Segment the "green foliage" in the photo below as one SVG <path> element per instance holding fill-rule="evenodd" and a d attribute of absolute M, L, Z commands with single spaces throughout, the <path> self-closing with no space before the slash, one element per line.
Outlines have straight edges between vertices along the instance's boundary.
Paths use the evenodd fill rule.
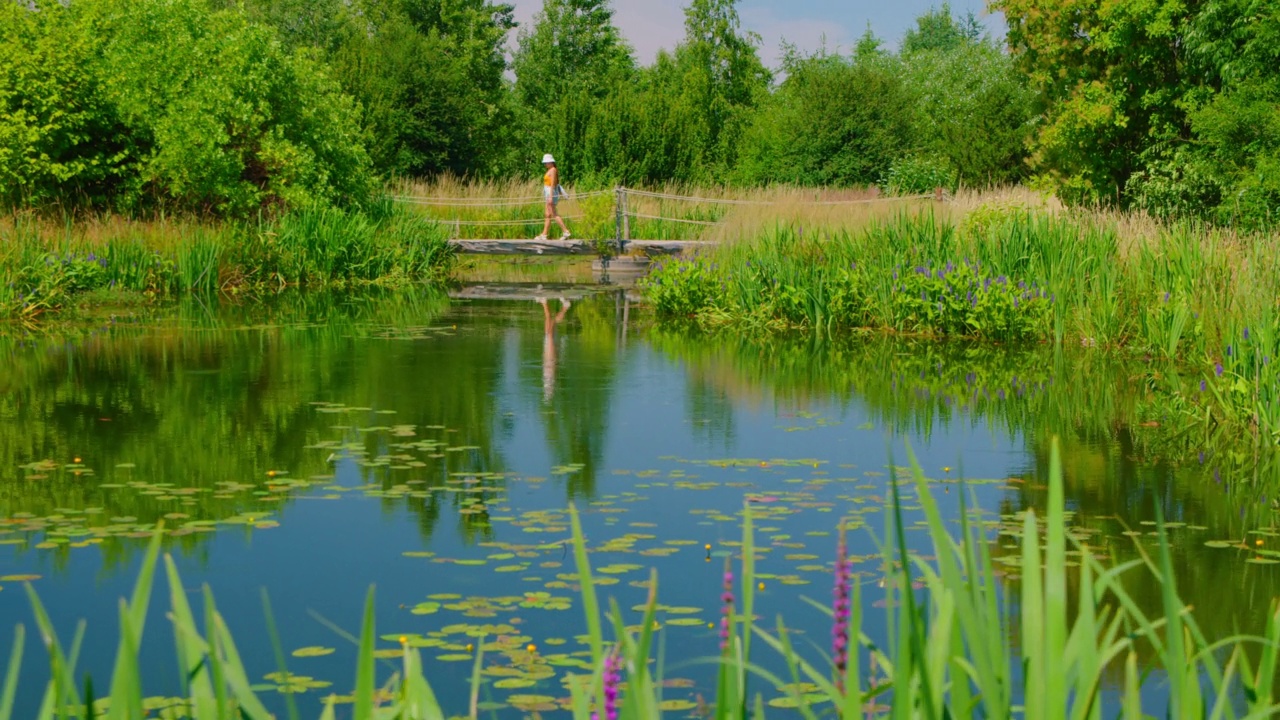
<path fill-rule="evenodd" d="M 1014 339 L 1046 337 L 1051 329 L 1051 306 L 1053 299 L 1046 289 L 1022 281 L 1012 282 L 1004 275 L 994 276 L 963 260 L 958 266 L 950 263 L 941 268 L 917 267 L 912 271 L 901 273 L 894 299 L 894 308 L 899 324 L 908 328 L 957 335 L 985 336 L 995 339 Z"/>
<path fill-rule="evenodd" d="M 908 152 L 913 145 L 913 109 L 908 89 L 901 79 L 902 67 L 896 59 L 876 55 L 848 59 L 822 52 L 808 57 L 791 55 L 786 64 L 787 78 L 757 114 L 745 140 L 745 147 L 736 172 L 747 183 L 789 183 L 801 185 L 865 186 L 877 183 L 895 160 Z"/>
<path fill-rule="evenodd" d="M 446 172 L 461 175 L 487 171 L 500 161 L 514 124 L 503 78 L 506 64 L 503 53 L 506 34 L 514 25 L 511 6 L 479 0 L 366 0 L 357 3 L 329 59 L 336 77 L 361 106 L 364 137 L 377 168 L 387 176 L 430 176 Z"/>
<path fill-rule="evenodd" d="M 1161 218 L 1198 218 L 1250 228 L 1274 226 L 1280 206 L 1280 49 L 1280 7 L 1264 0 L 1212 0 L 1200 3 L 1160 0 L 1139 3 L 1067 2 L 1060 0 L 1002 0 L 995 4 L 1010 21 L 1009 41 L 1020 67 L 1039 94 L 1044 120 L 1035 139 L 1034 165 L 1053 180 L 1061 196 L 1069 202 L 1138 206 Z"/>
<path fill-rule="evenodd" d="M 271 29 L 251 23 L 235 11 L 214 11 L 198 0 L 181 0 L 161 5 L 130 0 L 107 0 L 91 3 L 41 3 L 36 11 L 11 2 L 0 11 L 0 33 L 11 40 L 0 53 L 0 94 L 14 134 L 0 135 L 0 172 L 9 178 L 10 200 L 58 200 L 134 208 L 161 206 L 242 217 L 261 208 L 311 203 L 358 204 L 367 201 L 374 188 L 354 120 L 354 105 L 312 60 L 285 51 Z M 46 55 L 53 72 L 31 72 Z"/>
<path fill-rule="evenodd" d="M 955 190 L 957 179 L 956 173 L 947 161 L 935 158 L 910 155 L 901 158 L 893 163 L 880 182 L 881 187 L 887 192 L 893 195 L 914 195 L 932 192 L 938 188 Z"/>
<path fill-rule="evenodd" d="M 902 46 L 902 54 L 909 55 L 924 51 L 952 51 L 964 46 L 977 43 L 983 35 L 980 23 L 971 11 L 962 18 L 953 18 L 949 3 L 944 3 L 940 8 L 932 8 L 916 19 L 916 27 L 908 30 L 903 39 Z"/>
<path fill-rule="evenodd" d="M 94 202 L 108 201 L 127 172 L 125 165 L 132 159 L 128 139 L 122 135 L 118 120 L 94 72 L 102 40 L 94 32 L 88 32 L 71 12 L 55 1 L 46 0 L 29 7 L 27 3 L 7 2 L 0 5 L 0 201 L 10 205 L 22 202 L 40 203 L 58 199 L 84 199 Z"/>
<path fill-rule="evenodd" d="M 1024 78 L 1018 74 L 1010 57 L 988 41 L 971 40 L 966 33 L 945 49 L 920 49 L 903 55 L 904 84 L 910 94 L 917 146 L 928 155 L 946 160 L 960 182 L 970 187 L 988 187 L 1015 183 L 1025 176 L 1026 147 L 1033 124 L 1033 96 Z"/>
<path fill-rule="evenodd" d="M 512 60 L 512 69 L 516 76 L 513 95 L 521 110 L 520 121 L 525 136 L 521 144 L 521 155 L 532 161 L 548 151 L 566 159 L 561 168 L 571 172 L 590 165 L 578 159 L 580 152 L 574 144 L 576 125 L 569 119 L 583 110 L 591 112 L 594 104 L 606 98 L 610 92 L 634 80 L 635 64 L 630 50 L 613 21 L 613 10 L 608 0 L 547 0 L 530 27 L 520 30 L 517 49 Z"/>
<path fill-rule="evenodd" d="M 21 217 L 10 232 L 0 232 L 6 251 L 0 258 L 0 318 L 32 319 L 45 312 L 55 310 L 83 292 L 119 290 L 150 294 L 207 293 L 253 286 L 294 284 L 320 286 L 394 282 L 417 279 L 442 280 L 453 267 L 454 253 L 443 228 L 423 216 L 396 209 L 374 214 L 317 206 L 258 221 L 166 231 L 164 247 L 152 247 L 128 230 L 91 242 L 70 235 L 49 239 Z"/>

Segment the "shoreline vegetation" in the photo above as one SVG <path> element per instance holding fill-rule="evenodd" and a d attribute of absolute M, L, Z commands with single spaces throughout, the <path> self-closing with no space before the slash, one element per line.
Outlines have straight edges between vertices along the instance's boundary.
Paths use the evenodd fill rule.
<path fill-rule="evenodd" d="M 1280 297 L 1280 236 L 1264 233 L 1247 234 L 1191 223 L 1166 224 L 1138 216 L 1067 210 L 1016 196 L 978 196 L 950 205 L 871 220 L 861 227 L 790 223 L 683 258 L 658 262 L 642 285 L 659 316 L 708 331 L 763 333 L 800 330 L 820 336 L 871 330 L 939 337 L 971 337 L 1001 344 L 1036 343 L 1084 346 L 1161 362 L 1162 371 L 1145 378 L 1168 412 L 1194 425 L 1225 426 L 1273 445 L 1280 436 L 1280 377 L 1272 360 L 1280 354 L 1280 319 L 1275 298 Z"/>
<path fill-rule="evenodd" d="M 318 207 L 250 221 L 199 221 L 187 218 L 136 220 L 114 215 L 58 220 L 32 212 L 14 213 L 0 220 L 0 319 L 30 323 L 92 292 L 106 298 L 173 298 L 181 295 L 238 294 L 262 290 L 277 291 L 286 287 L 337 288 L 369 284 L 390 285 L 447 278 L 456 259 L 442 228 L 389 202 L 368 212 Z"/>
<path fill-rule="evenodd" d="M 1004 521 L 967 509 L 959 487 L 960 526 L 949 530 L 927 478 L 916 464 L 895 468 L 892 504 L 885 509 L 885 534 L 877 539 L 886 573 L 879 592 L 849 561 L 844 521 L 838 521 L 831 602 L 810 601 L 812 611 L 830 616 L 831 641 L 803 648 L 781 618 L 762 618 L 754 613 L 756 548 L 751 505 L 742 509 L 742 541 L 727 544 L 718 638 L 708 635 L 705 661 L 718 667 L 716 687 L 701 704 L 663 698 L 663 662 L 651 663 L 662 627 L 659 578 L 652 572 L 640 623 L 629 626 L 621 608 L 593 579 L 591 547 L 570 507 L 575 586 L 584 616 L 582 672 L 570 673 L 557 697 L 518 691 L 506 701 L 520 711 L 567 710 L 577 720 L 657 720 L 672 710 L 697 710 L 707 718 L 765 717 L 765 707 L 794 710 L 807 719 L 834 710 L 844 717 L 1025 717 L 1029 718 L 1266 717 L 1277 711 L 1274 685 L 1280 648 L 1280 615 L 1273 604 L 1262 635 L 1239 634 L 1219 642 L 1208 640 L 1178 594 L 1168 532 L 1161 523 L 1155 548 L 1124 564 L 1095 554 L 1085 538 L 1073 536 L 1065 503 L 1061 452 L 1053 441 L 1044 521 L 1031 509 Z M 36 720 L 60 717 L 144 717 L 155 703 L 139 655 L 158 567 L 163 565 L 181 688 L 159 700 L 166 712 L 204 720 L 271 717 L 262 690 L 249 680 L 264 668 L 241 656 L 207 585 L 194 611 L 172 557 L 160 560 L 162 533 L 157 532 L 142 563 L 131 599 L 120 599 L 119 649 L 109 683 L 78 675 L 76 664 L 83 624 L 66 647 L 30 584 L 27 591 L 52 669 Z M 460 650 L 473 656 L 469 707 L 442 707 L 427 678 L 420 649 L 409 636 L 378 636 L 371 588 L 358 634 L 341 632 L 356 648 L 354 683 L 350 695 L 326 697 L 321 719 L 335 718 L 342 703 L 357 720 L 480 717 L 487 657 L 515 654 L 531 665 L 540 663 L 533 635 L 480 637 Z M 26 636 L 19 624 L 0 696 L 0 720 L 11 720 Z M 914 501 L 924 510 L 928 555 L 908 550 L 903 506 Z M 1155 580 L 1161 590 L 1163 618 L 1143 614 L 1125 587 Z M 863 599 L 883 592 L 886 641 L 875 641 L 866 626 Z M 295 680 L 277 642 L 275 682 L 286 688 Z M 996 557 L 999 534 L 1021 538 L 1019 554 Z M 291 717 L 299 715 L 291 693 L 281 691 Z M 379 658 L 394 664 L 389 680 L 378 668 Z M 1157 684 L 1167 691 L 1156 696 L 1143 690 Z M 782 675 L 767 670 L 781 662 Z"/>

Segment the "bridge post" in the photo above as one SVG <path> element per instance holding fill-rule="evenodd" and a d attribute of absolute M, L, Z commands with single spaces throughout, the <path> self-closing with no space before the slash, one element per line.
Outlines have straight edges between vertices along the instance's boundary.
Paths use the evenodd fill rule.
<path fill-rule="evenodd" d="M 629 196 L 624 186 L 621 191 L 622 193 L 622 205 L 623 209 L 622 218 L 622 239 L 623 247 L 625 250 L 625 244 L 631 240 L 629 226 Z"/>
<path fill-rule="evenodd" d="M 623 251 L 623 205 L 624 191 L 621 186 L 616 186 L 615 191 L 615 238 L 617 250 L 617 254 L 621 255 Z"/>

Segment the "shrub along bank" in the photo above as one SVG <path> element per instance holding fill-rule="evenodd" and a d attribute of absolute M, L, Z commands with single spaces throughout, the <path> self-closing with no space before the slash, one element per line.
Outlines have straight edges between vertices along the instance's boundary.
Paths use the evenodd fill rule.
<path fill-rule="evenodd" d="M 704 254 L 658 265 L 645 282 L 646 291 L 661 317 L 688 320 L 708 329 L 727 327 L 763 332 L 800 328 L 821 334 L 858 329 L 1016 341 L 1081 344 L 1173 360 L 1188 373 L 1169 372 L 1156 380 L 1171 410 L 1203 421 L 1253 429 L 1270 438 L 1280 437 L 1280 385 L 1271 360 L 1280 348 L 1280 331 L 1275 300 L 1280 294 L 1276 236 L 1242 237 L 1192 226 L 1122 228 L 1120 222 L 1100 216 L 1064 216 L 1018 208 L 981 206 L 956 223 L 930 212 L 898 216 L 857 231 L 782 226 L 753 240 L 726 244 Z"/>
<path fill-rule="evenodd" d="M 290 284 L 327 287 L 441 278 L 450 271 L 454 256 L 445 232 L 431 220 L 387 206 L 370 213 L 327 208 L 299 210 L 273 218 L 211 225 L 187 221 L 130 221 L 115 216 L 93 221 L 58 224 L 31 214 L 16 214 L 0 222 L 0 318 L 30 320 L 63 306 L 79 294 L 95 291 L 144 293 L 153 296 L 171 296 L 181 293 L 235 292 L 253 288 L 279 289 Z"/>

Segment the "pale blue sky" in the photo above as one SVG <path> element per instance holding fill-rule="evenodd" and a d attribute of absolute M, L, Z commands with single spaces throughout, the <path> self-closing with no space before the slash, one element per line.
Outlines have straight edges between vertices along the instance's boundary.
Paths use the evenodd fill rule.
<path fill-rule="evenodd" d="M 849 50 L 870 23 L 872 31 L 895 47 L 916 17 L 930 8 L 941 5 L 939 0 L 891 0 L 880 2 L 860 0 L 742 0 L 739 7 L 744 27 L 757 32 L 763 37 L 762 57 L 772 66 L 776 63 L 780 42 L 784 39 L 805 50 L 817 49 L 825 38 L 828 47 Z M 688 0 L 613 0 L 619 27 L 636 49 L 638 58 L 643 64 L 651 61 L 659 49 L 673 47 L 683 35 L 683 8 Z M 1001 17 L 986 15 L 986 0 L 951 0 L 950 5 L 957 15 L 971 10 L 983 20 L 994 35 L 1003 35 L 1004 26 Z M 542 0 L 512 0 L 516 6 L 517 20 L 527 22 L 542 5 Z"/>

